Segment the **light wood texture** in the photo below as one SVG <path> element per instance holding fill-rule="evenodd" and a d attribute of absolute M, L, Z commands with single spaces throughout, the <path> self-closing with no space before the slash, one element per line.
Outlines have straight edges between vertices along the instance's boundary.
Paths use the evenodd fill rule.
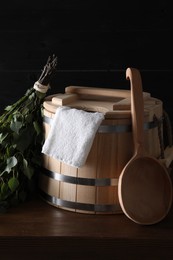
<path fill-rule="evenodd" d="M 173 160 L 173 146 L 167 146 L 164 151 L 164 159 L 160 159 L 160 162 L 164 164 L 166 168 L 169 168 Z"/>
<path fill-rule="evenodd" d="M 97 132 L 91 149 L 85 165 L 78 169 L 67 165 L 57 161 L 57 168 L 56 165 L 56 160 L 53 160 L 47 156 L 43 156 L 43 167 L 49 171 L 52 171 L 66 177 L 81 178 L 86 180 L 91 179 L 94 181 L 107 179 L 114 184 L 100 186 L 75 183 L 70 183 L 51 178 L 50 176 L 45 176 L 43 171 L 40 176 L 40 189 L 50 196 L 63 200 L 78 203 L 97 205 L 114 205 L 116 209 L 115 208 L 113 213 L 112 210 L 108 209 L 103 212 L 95 210 L 91 210 L 75 208 L 74 204 L 72 208 L 54 205 L 55 206 L 78 212 L 94 214 L 118 214 L 122 212 L 118 196 L 118 184 L 119 176 L 127 163 L 133 155 L 133 141 L 131 129 L 131 114 L 130 110 L 116 109 L 114 111 L 114 105 L 118 103 L 120 100 L 127 100 L 124 97 L 130 98 L 130 90 L 119 91 L 114 89 L 107 91 L 107 89 L 99 89 L 97 97 L 97 87 L 92 92 L 92 88 L 76 87 L 71 88 L 79 93 L 72 93 L 58 94 L 47 97 L 44 103 L 44 115 L 51 119 L 53 119 L 56 109 L 65 101 L 68 106 L 80 109 L 84 109 L 88 111 L 89 108 L 94 111 L 105 111 L 105 119 L 100 126 L 109 129 L 102 132 Z M 143 112 L 145 116 L 144 120 L 146 124 L 153 122 L 153 116 L 155 115 L 160 119 L 162 116 L 162 101 L 161 101 L 150 96 L 150 94 L 143 95 L 144 105 L 144 110 Z M 158 135 L 158 131 L 157 127 L 147 128 L 144 132 L 145 148 L 147 153 L 155 157 L 160 157 L 160 141 Z M 44 122 L 45 134 L 46 139 L 50 129 L 50 124 Z M 111 127 L 121 129 L 118 131 L 108 131 L 113 128 Z M 85 93 L 90 93 L 89 95 Z"/>
<path fill-rule="evenodd" d="M 129 110 L 131 101 L 130 98 L 130 91 L 125 90 L 121 89 L 111 89 L 97 88 L 91 87 L 73 86 L 69 86 L 65 88 L 65 92 L 71 94 L 69 93 L 73 93 L 78 94 L 79 97 L 83 99 L 90 99 L 103 100 L 101 101 L 106 100 L 108 99 L 110 102 L 111 98 L 114 102 L 112 109 L 115 110 L 117 109 L 122 110 Z M 143 93 L 143 97 L 144 99 L 148 99 L 150 97 L 150 93 L 144 92 Z M 115 99 L 117 101 L 115 104 Z"/>
<path fill-rule="evenodd" d="M 77 86 L 69 86 L 65 88 L 65 93 L 67 93 L 72 94 L 70 93 L 84 95 L 87 97 L 88 95 L 91 100 L 92 96 L 97 97 L 103 97 L 104 101 L 106 97 L 122 98 L 126 98 L 130 97 L 130 92 L 126 90 L 121 89 L 117 89 L 101 88 Z M 151 96 L 150 93 L 146 92 L 143 92 L 143 97 L 149 97 Z"/>
<path fill-rule="evenodd" d="M 52 103 L 56 105 L 63 106 L 68 105 L 68 104 L 77 100 L 77 95 L 75 94 L 59 94 L 59 95 L 52 97 Z"/>
<path fill-rule="evenodd" d="M 124 168 L 120 175 L 118 187 L 118 193 L 122 210 L 130 219 L 139 224 L 146 225 L 154 224 L 162 220 L 168 213 L 172 204 L 172 184 L 168 172 L 164 166 L 155 158 L 147 155 L 144 145 L 144 132 L 143 128 L 144 116 L 144 106 L 142 94 L 142 83 L 139 70 L 132 68 L 128 68 L 126 72 L 127 77 L 130 81 L 131 85 L 131 102 L 132 124 L 134 147 L 134 155 Z"/>
<path fill-rule="evenodd" d="M 130 95 L 130 90 L 115 90 L 117 89 L 108 90 L 109 95 L 103 97 L 98 91 L 98 97 L 96 94 L 96 88 L 94 88 L 94 94 L 93 96 L 91 88 L 79 87 L 74 87 L 73 86 L 74 90 L 78 90 L 76 94 L 64 93 L 64 96 L 60 93 L 48 96 L 45 100 L 44 104 L 44 108 L 51 113 L 55 113 L 57 108 L 62 105 L 66 105 L 75 108 L 87 111 L 94 112 L 101 112 L 105 114 L 105 118 L 131 118 Z M 150 114 L 150 118 L 155 113 L 160 115 L 160 112 L 162 112 L 162 101 L 152 97 L 150 97 L 150 93 L 143 92 L 143 98 L 145 103 L 144 110 L 145 116 L 148 116 Z M 83 92 L 92 93 L 83 95 L 79 94 L 83 89 L 87 89 Z M 107 89 L 101 89 L 101 94 L 107 92 Z M 148 112 L 154 108 L 153 113 Z M 154 110 L 158 110 L 160 108 L 158 112 Z M 111 96 L 112 92 L 114 94 Z M 106 98 L 109 97 L 109 99 Z M 116 95 L 117 92 L 117 97 Z"/>

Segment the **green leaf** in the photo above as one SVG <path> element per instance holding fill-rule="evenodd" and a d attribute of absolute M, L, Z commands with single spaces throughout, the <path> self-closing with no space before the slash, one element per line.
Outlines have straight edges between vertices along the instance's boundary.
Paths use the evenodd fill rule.
<path fill-rule="evenodd" d="M 28 115 L 30 112 L 29 107 L 26 105 L 22 110 L 23 117 L 24 116 L 28 116 Z"/>
<path fill-rule="evenodd" d="M 21 137 L 15 140 L 15 141 L 17 149 L 23 153 L 27 148 L 28 150 L 29 145 L 33 142 L 33 139 L 34 129 L 32 125 L 30 126 L 29 124 L 28 128 L 25 129 L 20 132 L 20 136 L 18 137 Z"/>
<path fill-rule="evenodd" d="M 8 185 L 7 184 L 3 182 L 1 186 L 1 192 L 3 195 L 7 193 L 8 189 Z"/>
<path fill-rule="evenodd" d="M 15 152 L 15 148 L 16 146 L 12 144 L 13 145 L 8 146 L 6 149 L 6 154 L 7 158 L 12 156 Z"/>
<path fill-rule="evenodd" d="M 33 122 L 33 123 L 35 131 L 36 131 L 37 135 L 39 135 L 41 131 L 39 123 L 36 121 Z"/>
<path fill-rule="evenodd" d="M 33 114 L 29 113 L 31 114 L 28 113 L 25 117 L 25 121 L 27 124 L 32 122 L 33 120 Z"/>
<path fill-rule="evenodd" d="M 17 178 L 13 177 L 11 178 L 10 178 L 8 182 L 8 186 L 13 193 L 17 188 L 19 186 L 19 182 Z"/>
<path fill-rule="evenodd" d="M 31 179 L 34 173 L 34 172 L 33 168 L 29 166 L 27 160 L 25 159 L 23 159 L 23 164 L 24 172 L 25 176 L 29 179 Z"/>
<path fill-rule="evenodd" d="M 15 156 L 11 156 L 13 157 L 7 158 L 6 165 L 6 166 L 4 170 L 4 171 L 1 172 L 0 175 L 1 176 L 6 172 L 10 173 L 12 169 L 12 168 L 16 166 L 18 162 Z"/>
<path fill-rule="evenodd" d="M 4 110 L 6 111 L 10 111 L 12 107 L 12 105 L 10 105 L 6 107 L 5 108 Z"/>
<path fill-rule="evenodd" d="M 4 200 L 8 197 L 10 192 L 9 189 L 8 184 L 7 184 L 3 182 L 1 186 L 0 193 L 0 200 Z"/>
<path fill-rule="evenodd" d="M 15 156 L 13 156 L 7 159 L 7 165 L 5 171 L 7 171 L 9 173 L 14 166 L 16 166 L 18 161 L 17 160 Z"/>
<path fill-rule="evenodd" d="M 21 128 L 22 128 L 23 124 L 21 120 L 21 117 L 18 115 L 14 115 L 12 120 L 11 121 L 10 126 L 11 130 L 17 133 L 18 135 Z"/>
<path fill-rule="evenodd" d="M 15 121 L 11 121 L 10 127 L 12 131 L 17 132 L 15 133 L 19 134 L 19 132 L 22 126 L 23 126 L 22 122 L 18 121 L 14 122 Z"/>
<path fill-rule="evenodd" d="M 0 143 L 1 143 L 5 140 L 8 135 L 8 133 L 0 133 Z"/>

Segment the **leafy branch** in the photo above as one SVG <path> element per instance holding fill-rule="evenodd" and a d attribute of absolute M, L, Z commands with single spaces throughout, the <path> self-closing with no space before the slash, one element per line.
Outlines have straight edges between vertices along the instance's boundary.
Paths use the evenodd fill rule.
<path fill-rule="evenodd" d="M 17 102 L 5 108 L 4 112 L 0 117 L 0 212 L 4 212 L 8 208 L 12 206 L 17 205 L 21 202 L 23 202 L 31 196 L 36 187 L 38 172 L 41 165 L 41 150 L 43 142 L 42 119 L 42 103 L 47 93 L 43 93 L 33 88 L 28 89 L 24 96 L 20 98 Z M 53 57 L 49 57 L 38 80 L 41 85 L 47 86 L 56 70 L 57 58 L 54 54 Z"/>

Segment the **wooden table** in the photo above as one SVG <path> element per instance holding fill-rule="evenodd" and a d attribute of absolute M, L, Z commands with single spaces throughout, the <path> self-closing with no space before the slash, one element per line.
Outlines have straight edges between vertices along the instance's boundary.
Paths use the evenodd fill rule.
<path fill-rule="evenodd" d="M 51 260 L 58 259 L 83 259 L 81 260 L 90 259 L 139 259 L 151 260 L 158 259 L 173 259 L 173 210 L 170 211 L 166 218 L 159 223 L 151 226 L 141 226 L 128 219 L 124 214 L 116 215 L 94 215 L 71 212 L 56 208 L 43 201 L 38 197 L 21 205 L 16 208 L 12 208 L 6 213 L 0 215 L 0 259 L 4 260 L 19 259 L 25 260 L 30 259 L 47 259 Z"/>

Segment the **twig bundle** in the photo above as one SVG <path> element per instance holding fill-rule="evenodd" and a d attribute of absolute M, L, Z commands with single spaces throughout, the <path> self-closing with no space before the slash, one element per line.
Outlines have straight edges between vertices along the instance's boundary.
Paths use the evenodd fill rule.
<path fill-rule="evenodd" d="M 51 79 L 56 70 L 57 58 L 54 54 L 53 57 L 49 57 L 39 78 L 32 88 L 28 89 L 24 96 L 20 98 L 17 102 L 12 105 L 6 107 L 3 114 L 0 117 L 0 212 L 4 212 L 8 208 L 26 200 L 31 195 L 35 189 L 37 176 L 36 171 L 37 173 L 41 164 L 41 151 L 43 139 L 42 122 L 42 103 L 46 95 L 49 85 Z"/>

